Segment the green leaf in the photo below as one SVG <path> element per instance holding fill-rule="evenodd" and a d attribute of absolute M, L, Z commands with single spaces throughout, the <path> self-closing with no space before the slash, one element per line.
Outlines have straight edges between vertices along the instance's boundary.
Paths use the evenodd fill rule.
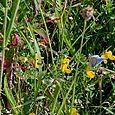
<path fill-rule="evenodd" d="M 10 22 L 8 23 L 8 27 L 6 33 L 6 41 L 7 39 L 6 44 L 7 44 L 9 36 L 11 32 L 12 28 L 14 24 L 14 20 L 15 20 L 18 9 L 19 8 L 20 0 L 14 0 L 13 3 L 12 9 L 11 13 L 12 11 Z"/>
<path fill-rule="evenodd" d="M 13 109 L 15 114 L 17 115 L 19 112 L 19 111 L 20 110 L 16 109 L 17 103 L 18 102 L 16 102 L 11 90 L 9 89 L 7 79 L 7 74 L 4 79 L 4 88 L 6 96 L 9 101 L 9 102 L 12 107 L 12 109 Z"/>

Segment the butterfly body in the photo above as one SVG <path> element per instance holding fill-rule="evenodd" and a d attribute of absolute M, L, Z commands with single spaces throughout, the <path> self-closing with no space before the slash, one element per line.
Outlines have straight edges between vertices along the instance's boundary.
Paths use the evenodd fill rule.
<path fill-rule="evenodd" d="M 106 59 L 98 56 L 100 55 L 92 55 L 94 56 L 89 55 L 89 60 L 91 68 L 95 68 L 94 67 L 99 65 L 99 64 L 105 60 Z"/>

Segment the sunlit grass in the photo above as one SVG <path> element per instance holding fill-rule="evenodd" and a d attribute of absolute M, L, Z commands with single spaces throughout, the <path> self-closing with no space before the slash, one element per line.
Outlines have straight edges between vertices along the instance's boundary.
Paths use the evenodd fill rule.
<path fill-rule="evenodd" d="M 115 3 L 112 1 L 86 1 L 88 0 L 80 1 L 67 1 L 55 0 L 57 1 L 49 0 L 38 0 L 32 0 L 34 1 L 28 0 L 21 1 L 19 0 L 5 0 L 7 1 L 2 0 L 0 3 L 1 10 L 0 11 L 0 45 L 1 43 L 0 50 L 1 51 L 0 56 L 1 73 L 0 82 L 0 96 L 1 100 L 0 105 L 0 113 L 4 114 L 9 113 L 16 115 L 48 115 L 46 114 L 55 115 L 74 115 L 83 114 L 87 115 L 92 114 L 101 114 L 103 115 L 114 114 L 114 82 L 115 78 L 114 76 L 115 72 L 114 55 L 115 50 L 114 47 L 114 12 Z M 100 62 L 93 62 L 99 59 L 92 55 L 97 55 L 101 56 L 106 59 L 96 67 L 95 65 Z M 88 60 L 88 56 L 90 53 L 93 59 Z M 90 67 L 92 62 L 94 64 L 94 68 Z M 88 66 L 91 69 L 87 69 Z"/>

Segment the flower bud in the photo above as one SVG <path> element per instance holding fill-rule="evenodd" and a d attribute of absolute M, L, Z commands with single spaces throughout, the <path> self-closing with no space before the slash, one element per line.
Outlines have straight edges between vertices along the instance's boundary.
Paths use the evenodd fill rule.
<path fill-rule="evenodd" d="M 82 14 L 81 14 L 83 18 L 87 21 L 88 21 L 93 17 L 94 9 L 90 6 L 89 5 L 82 10 Z"/>

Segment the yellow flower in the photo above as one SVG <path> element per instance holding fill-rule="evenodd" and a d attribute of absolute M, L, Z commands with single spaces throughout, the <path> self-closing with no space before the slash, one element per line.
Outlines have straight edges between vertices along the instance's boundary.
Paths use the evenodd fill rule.
<path fill-rule="evenodd" d="M 88 76 L 90 79 L 94 78 L 95 74 L 92 70 L 90 64 L 88 64 L 86 68 L 86 72 Z"/>
<path fill-rule="evenodd" d="M 19 59 L 21 62 L 22 63 L 24 63 L 28 61 L 28 58 L 23 56 L 20 56 Z"/>
<path fill-rule="evenodd" d="M 105 54 L 104 53 L 101 57 L 107 58 L 105 59 L 115 60 L 115 56 L 111 54 L 113 53 L 111 51 L 107 51 L 106 49 Z"/>
<path fill-rule="evenodd" d="M 61 71 L 64 72 L 68 73 L 68 75 L 71 71 L 72 70 L 68 69 L 68 64 L 69 66 L 70 58 L 69 60 L 66 56 L 62 61 L 61 66 Z"/>
<path fill-rule="evenodd" d="M 70 115 L 78 115 L 78 113 L 76 109 L 77 108 L 71 108 L 69 111 Z"/>
<path fill-rule="evenodd" d="M 31 113 L 28 115 L 37 115 L 35 113 Z"/>
<path fill-rule="evenodd" d="M 37 62 L 35 64 L 35 68 L 38 68 L 39 66 Z"/>
<path fill-rule="evenodd" d="M 109 51 L 106 50 L 104 55 L 105 55 L 106 60 L 107 59 L 111 58 L 112 54 L 112 53 L 113 52 Z"/>
<path fill-rule="evenodd" d="M 38 68 L 39 67 L 38 62 L 38 53 L 36 53 L 35 56 L 35 61 L 36 59 L 35 64 L 35 68 Z"/>
<path fill-rule="evenodd" d="M 103 60 L 104 64 L 107 64 L 107 57 L 105 55 L 101 55 L 102 58 L 105 58 L 104 62 Z"/>
<path fill-rule="evenodd" d="M 91 69 L 91 67 L 89 63 L 86 68 L 86 72 L 90 71 Z"/>
<path fill-rule="evenodd" d="M 104 60 L 104 64 L 107 64 L 107 60 Z"/>
<path fill-rule="evenodd" d="M 68 75 L 69 73 L 70 75 L 71 71 L 70 69 L 66 69 L 65 71 Z"/>
<path fill-rule="evenodd" d="M 35 59 L 38 60 L 38 53 L 35 54 Z"/>
<path fill-rule="evenodd" d="M 62 64 L 66 64 L 69 65 L 70 59 L 69 60 L 66 56 L 62 61 Z"/>
<path fill-rule="evenodd" d="M 113 55 L 108 59 L 113 60 L 115 60 L 115 56 Z"/>
<path fill-rule="evenodd" d="M 67 64 L 63 64 L 61 70 L 62 68 L 62 72 L 66 72 L 65 71 L 67 68 Z"/>
<path fill-rule="evenodd" d="M 90 79 L 94 78 L 95 74 L 93 71 L 88 71 L 86 72 L 88 76 Z"/>

